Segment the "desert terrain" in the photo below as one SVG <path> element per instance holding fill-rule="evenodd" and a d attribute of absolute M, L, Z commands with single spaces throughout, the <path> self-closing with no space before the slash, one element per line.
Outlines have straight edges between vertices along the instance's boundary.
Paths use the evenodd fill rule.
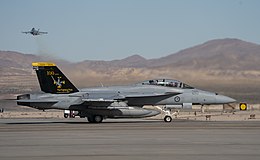
<path fill-rule="evenodd" d="M 169 55 L 165 57 L 159 57 L 156 59 L 147 59 L 138 55 L 133 55 L 124 59 L 108 61 L 98 60 L 84 60 L 80 62 L 71 62 L 61 59 L 40 56 L 9 51 L 0 51 L 0 108 L 4 108 L 7 111 L 22 110 L 31 110 L 26 108 L 16 106 L 14 100 L 18 94 L 41 92 L 36 75 L 30 64 L 35 61 L 50 61 L 55 62 L 58 66 L 78 88 L 82 88 L 94 86 L 126 85 L 153 78 L 163 78 L 176 79 L 184 82 L 196 88 L 202 89 L 232 97 L 238 102 L 244 102 L 252 104 L 260 104 L 260 45 L 236 39 L 225 38 L 227 39 L 221 39 L 213 40 L 191 47 Z"/>

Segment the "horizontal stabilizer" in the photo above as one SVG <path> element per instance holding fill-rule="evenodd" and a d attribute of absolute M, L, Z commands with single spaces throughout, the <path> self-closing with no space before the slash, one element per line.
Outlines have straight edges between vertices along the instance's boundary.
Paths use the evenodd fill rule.
<path fill-rule="evenodd" d="M 33 107 L 36 106 L 40 107 L 38 106 L 44 106 L 44 108 L 47 108 L 47 106 L 51 106 L 56 103 L 60 101 L 54 100 L 49 100 L 33 99 L 19 99 L 21 100 L 17 100 L 17 104 L 20 105 Z"/>
<path fill-rule="evenodd" d="M 31 103 L 56 103 L 60 101 L 57 100 L 44 100 L 38 99 L 40 100 L 36 99 L 38 100 L 26 99 L 24 100 L 15 100 L 18 102 Z"/>

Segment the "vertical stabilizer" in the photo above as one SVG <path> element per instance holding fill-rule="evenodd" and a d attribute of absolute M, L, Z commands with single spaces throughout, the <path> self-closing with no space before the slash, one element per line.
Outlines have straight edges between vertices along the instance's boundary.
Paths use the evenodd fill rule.
<path fill-rule="evenodd" d="M 46 93 L 61 94 L 67 94 L 71 93 L 78 92 L 78 90 L 67 78 L 58 68 L 54 63 L 46 62 L 33 62 L 32 65 L 34 70 L 36 71 L 39 83 L 42 91 Z"/>

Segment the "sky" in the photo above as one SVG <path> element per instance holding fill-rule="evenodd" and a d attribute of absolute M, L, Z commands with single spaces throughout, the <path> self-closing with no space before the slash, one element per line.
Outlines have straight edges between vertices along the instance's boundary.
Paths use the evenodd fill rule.
<path fill-rule="evenodd" d="M 162 57 L 196 45 L 201 44 L 209 40 L 227 38 L 235 38 L 254 43 L 260 44 L 260 0 L 21 0 L 0 0 L 0 50 L 5 51 L 16 51 L 27 54 L 32 54 L 49 56 L 75 62 L 86 60 L 112 60 L 125 58 L 134 54 L 138 54 L 148 59 Z M 20 33 L 23 31 L 28 31 L 33 27 L 49 33 L 46 35 L 36 36 Z"/>

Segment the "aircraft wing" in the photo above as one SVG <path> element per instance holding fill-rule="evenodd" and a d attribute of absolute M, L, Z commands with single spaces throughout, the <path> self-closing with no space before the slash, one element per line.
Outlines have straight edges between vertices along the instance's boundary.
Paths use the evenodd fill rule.
<path fill-rule="evenodd" d="M 82 103 L 79 104 L 79 106 L 84 107 L 88 106 L 97 107 L 107 107 L 111 106 L 112 103 L 122 102 L 125 104 L 133 104 L 133 102 L 143 102 L 148 104 L 152 102 L 153 103 L 155 103 L 175 95 L 179 94 L 181 93 L 171 92 L 165 92 L 167 93 L 155 94 L 157 93 L 149 94 L 136 94 L 124 95 L 120 95 L 106 99 L 102 98 L 92 99 L 85 98 L 81 99 Z M 16 103 L 23 105 L 33 104 L 37 103 L 40 104 L 40 103 L 44 104 L 48 104 L 51 105 L 60 102 L 59 100 L 51 99 L 21 99 L 16 101 L 18 102 Z"/>
<path fill-rule="evenodd" d="M 37 32 L 40 34 L 48 34 L 48 32 Z"/>
<path fill-rule="evenodd" d="M 83 103 L 83 105 L 91 106 L 95 106 L 106 107 L 111 105 L 112 103 L 117 101 L 118 100 L 110 99 L 82 99 Z"/>
<path fill-rule="evenodd" d="M 126 95 L 125 98 L 118 99 L 127 102 L 128 105 L 137 106 L 149 105 L 156 104 L 166 99 L 176 95 L 180 94 L 182 93 L 172 92 L 165 92 L 167 93 L 163 93 L 157 94 L 159 93 L 149 94 L 142 94 L 130 95 Z"/>
<path fill-rule="evenodd" d="M 109 99 L 82 99 L 82 101 L 87 102 L 103 102 L 112 103 L 116 101 L 117 100 Z"/>
<path fill-rule="evenodd" d="M 161 93 L 157 94 L 159 93 L 147 94 L 135 94 L 125 95 L 125 97 L 121 99 L 136 98 L 147 98 L 152 97 L 150 98 L 155 97 L 162 97 L 166 96 L 166 97 L 170 96 L 174 96 L 180 94 L 179 92 L 168 92 L 164 93 Z"/>
<path fill-rule="evenodd" d="M 134 100 L 141 101 L 145 101 L 149 102 L 150 101 L 154 101 L 158 100 L 159 101 L 182 93 L 172 92 L 167 92 L 165 93 L 159 94 L 153 93 L 155 94 L 140 94 L 122 95 L 118 95 L 117 97 L 113 97 L 113 99 L 82 99 L 83 103 L 83 105 L 92 106 L 103 107 L 107 107 L 111 105 L 112 103 L 117 102 L 125 102 Z"/>
<path fill-rule="evenodd" d="M 29 32 L 21 32 L 27 34 L 31 33 L 32 32 L 27 31 Z"/>

